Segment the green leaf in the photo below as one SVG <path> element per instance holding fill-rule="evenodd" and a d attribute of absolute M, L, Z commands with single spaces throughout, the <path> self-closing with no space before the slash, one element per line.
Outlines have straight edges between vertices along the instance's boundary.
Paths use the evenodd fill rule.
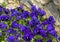
<path fill-rule="evenodd" d="M 0 36 L 0 41 L 4 41 L 5 40 L 5 36 Z"/>
<path fill-rule="evenodd" d="M 31 42 L 35 42 L 34 38 L 33 40 L 32 38 Z"/>
<path fill-rule="evenodd" d="M 25 21 L 21 20 L 20 19 L 19 24 L 23 24 L 23 22 Z"/>
<path fill-rule="evenodd" d="M 44 28 L 45 31 L 47 29 L 47 25 L 45 25 Z"/>
<path fill-rule="evenodd" d="M 29 18 L 26 18 L 26 21 L 31 20 L 31 17 L 27 17 Z"/>
<path fill-rule="evenodd" d="M 43 38 L 43 42 L 47 42 L 46 38 Z"/>
<path fill-rule="evenodd" d="M 2 6 L 6 7 L 8 5 L 4 2 L 2 2 Z"/>
<path fill-rule="evenodd" d="M 8 26 L 10 27 L 12 23 L 12 21 L 7 21 Z"/>
<path fill-rule="evenodd" d="M 13 21 L 17 18 L 15 17 L 16 16 L 12 17 L 12 21 Z"/>
<path fill-rule="evenodd" d="M 39 19 L 42 21 L 46 20 L 42 17 Z"/>
<path fill-rule="evenodd" d="M 33 38 L 36 39 L 42 39 L 43 37 L 39 35 L 37 35 Z"/>
<path fill-rule="evenodd" d="M 5 41 L 0 41 L 3 42 L 7 42 Z"/>
<path fill-rule="evenodd" d="M 23 42 L 25 41 L 21 38 L 20 41 Z"/>
<path fill-rule="evenodd" d="M 38 14 L 38 20 L 40 20 L 40 16 Z"/>
<path fill-rule="evenodd" d="M 52 42 L 57 42 L 57 39 L 55 38 L 51 39 L 54 41 Z"/>
<path fill-rule="evenodd" d="M 46 19 L 44 17 L 38 16 L 38 18 L 40 21 L 44 21 Z"/>
<path fill-rule="evenodd" d="M 24 20 L 21 20 L 17 23 L 25 25 L 28 23 Z"/>

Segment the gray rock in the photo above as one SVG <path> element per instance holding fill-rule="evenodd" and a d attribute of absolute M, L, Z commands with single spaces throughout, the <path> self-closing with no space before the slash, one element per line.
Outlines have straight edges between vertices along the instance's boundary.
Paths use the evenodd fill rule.
<path fill-rule="evenodd" d="M 51 2 L 52 3 L 50 3 L 43 8 L 50 14 L 53 15 L 56 21 L 56 25 L 60 25 L 60 20 L 59 22 L 60 16 L 59 18 L 60 14 L 59 11 L 57 10 L 59 9 L 57 9 L 55 4 Z"/>
<path fill-rule="evenodd" d="M 56 5 L 60 5 L 60 0 L 53 0 L 54 4 Z"/>
<path fill-rule="evenodd" d="M 47 4 L 50 0 L 41 0 L 39 1 L 43 4 Z"/>

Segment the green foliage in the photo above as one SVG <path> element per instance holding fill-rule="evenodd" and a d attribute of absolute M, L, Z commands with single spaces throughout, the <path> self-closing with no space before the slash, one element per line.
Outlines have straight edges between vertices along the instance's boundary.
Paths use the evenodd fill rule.
<path fill-rule="evenodd" d="M 16 18 L 14 15 L 12 18 L 12 20 L 13 22 Z"/>
<path fill-rule="evenodd" d="M 33 38 L 36 39 L 42 39 L 43 37 L 39 35 L 37 35 Z"/>
<path fill-rule="evenodd" d="M 0 42 L 6 42 L 6 35 L 5 37 L 6 34 L 3 30 L 2 32 L 2 36 L 0 36 Z"/>
<path fill-rule="evenodd" d="M 45 25 L 44 28 L 45 31 L 47 29 L 47 25 Z"/>
<path fill-rule="evenodd" d="M 7 21 L 8 26 L 10 27 L 12 23 L 12 21 Z"/>
<path fill-rule="evenodd" d="M 0 36 L 0 41 L 5 41 L 5 36 Z"/>
<path fill-rule="evenodd" d="M 2 6 L 6 7 L 8 5 L 4 2 L 2 2 Z"/>
<path fill-rule="evenodd" d="M 47 42 L 46 38 L 41 39 L 44 41 L 42 42 Z"/>
<path fill-rule="evenodd" d="M 44 38 L 40 35 L 36 35 L 31 41 L 32 42 L 36 42 L 37 39 L 42 39 Z"/>
<path fill-rule="evenodd" d="M 31 42 L 35 42 L 34 38 L 33 40 L 32 38 Z"/>
<path fill-rule="evenodd" d="M 38 16 L 38 19 L 43 22 L 45 19 L 44 17 Z"/>
<path fill-rule="evenodd" d="M 21 38 L 20 41 L 23 42 L 25 41 Z"/>
<path fill-rule="evenodd" d="M 26 22 L 27 21 L 31 20 L 31 17 L 27 17 L 29 18 L 26 18 Z"/>
<path fill-rule="evenodd" d="M 19 22 L 17 23 L 25 25 L 28 23 L 24 20 L 19 20 Z"/>
<path fill-rule="evenodd" d="M 57 42 L 57 39 L 55 38 L 51 39 L 54 41 L 52 42 Z"/>

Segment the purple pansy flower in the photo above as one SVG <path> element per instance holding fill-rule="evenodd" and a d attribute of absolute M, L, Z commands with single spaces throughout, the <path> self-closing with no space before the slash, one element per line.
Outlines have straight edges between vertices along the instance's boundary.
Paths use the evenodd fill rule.
<path fill-rule="evenodd" d="M 13 21 L 11 26 L 14 28 L 18 28 L 19 26 L 19 25 L 15 19 L 14 21 Z"/>
<path fill-rule="evenodd" d="M 37 27 L 41 29 L 44 29 L 44 25 L 42 24 L 38 24 Z"/>
<path fill-rule="evenodd" d="M 47 26 L 47 30 L 50 31 L 54 29 L 55 29 L 53 25 L 52 26 L 51 24 Z"/>
<path fill-rule="evenodd" d="M 35 35 L 40 34 L 40 29 L 38 28 L 34 28 L 33 32 L 34 34 Z"/>
<path fill-rule="evenodd" d="M 2 36 L 2 32 L 0 32 L 0 36 Z"/>
<path fill-rule="evenodd" d="M 26 30 L 26 27 L 24 25 L 20 24 L 19 24 L 18 28 L 22 31 Z"/>
<path fill-rule="evenodd" d="M 17 8 L 19 8 L 21 11 L 23 9 L 23 5 L 19 5 L 21 6 Z"/>
<path fill-rule="evenodd" d="M 36 11 L 37 9 L 35 5 L 34 4 L 31 8 L 32 11 Z"/>
<path fill-rule="evenodd" d="M 7 39 L 8 42 L 15 42 L 15 36 L 9 36 Z"/>
<path fill-rule="evenodd" d="M 10 34 L 17 34 L 18 33 L 17 30 L 12 29 L 14 28 L 10 28 L 6 31 Z"/>
<path fill-rule="evenodd" d="M 0 12 L 2 12 L 3 8 L 4 7 L 0 6 Z"/>
<path fill-rule="evenodd" d="M 16 11 L 15 9 L 10 9 L 11 14 L 12 13 Z"/>
<path fill-rule="evenodd" d="M 16 9 L 11 15 L 11 17 L 20 15 L 20 11 L 19 13 Z"/>
<path fill-rule="evenodd" d="M 53 16 L 50 16 L 47 20 L 48 23 L 51 24 L 55 24 L 55 20 Z"/>
<path fill-rule="evenodd" d="M 52 40 L 48 40 L 47 42 L 52 42 Z"/>
<path fill-rule="evenodd" d="M 6 29 L 8 25 L 1 22 L 0 25 L 1 30 L 2 29 Z"/>
<path fill-rule="evenodd" d="M 47 31 L 45 30 L 40 30 L 40 34 L 44 37 L 47 37 Z"/>
<path fill-rule="evenodd" d="M 58 37 L 59 42 L 60 41 L 60 37 Z"/>
<path fill-rule="evenodd" d="M 57 33 L 55 29 L 54 29 L 49 32 L 49 33 L 55 37 L 57 37 Z"/>
<path fill-rule="evenodd" d="M 7 20 L 11 20 L 10 16 L 8 15 L 1 15 L 0 18 L 0 20 L 7 21 Z"/>
<path fill-rule="evenodd" d="M 17 39 L 21 38 L 21 34 L 19 33 L 16 34 L 16 39 Z"/>
<path fill-rule="evenodd" d="M 24 40 L 27 41 L 31 41 L 32 40 L 34 36 L 33 35 L 28 33 L 29 34 L 25 34 L 23 37 Z"/>
<path fill-rule="evenodd" d="M 9 9 L 5 8 L 4 7 L 4 12 L 7 14 L 9 14 Z"/>
<path fill-rule="evenodd" d="M 30 12 L 26 11 L 24 11 L 21 16 L 23 17 L 21 18 L 26 18 L 30 16 Z"/>
<path fill-rule="evenodd" d="M 45 11 L 39 8 L 38 7 L 38 11 L 40 15 L 41 16 L 43 16 L 47 13 Z"/>
<path fill-rule="evenodd" d="M 42 39 L 38 39 L 38 40 L 35 41 L 37 42 L 43 42 Z"/>

